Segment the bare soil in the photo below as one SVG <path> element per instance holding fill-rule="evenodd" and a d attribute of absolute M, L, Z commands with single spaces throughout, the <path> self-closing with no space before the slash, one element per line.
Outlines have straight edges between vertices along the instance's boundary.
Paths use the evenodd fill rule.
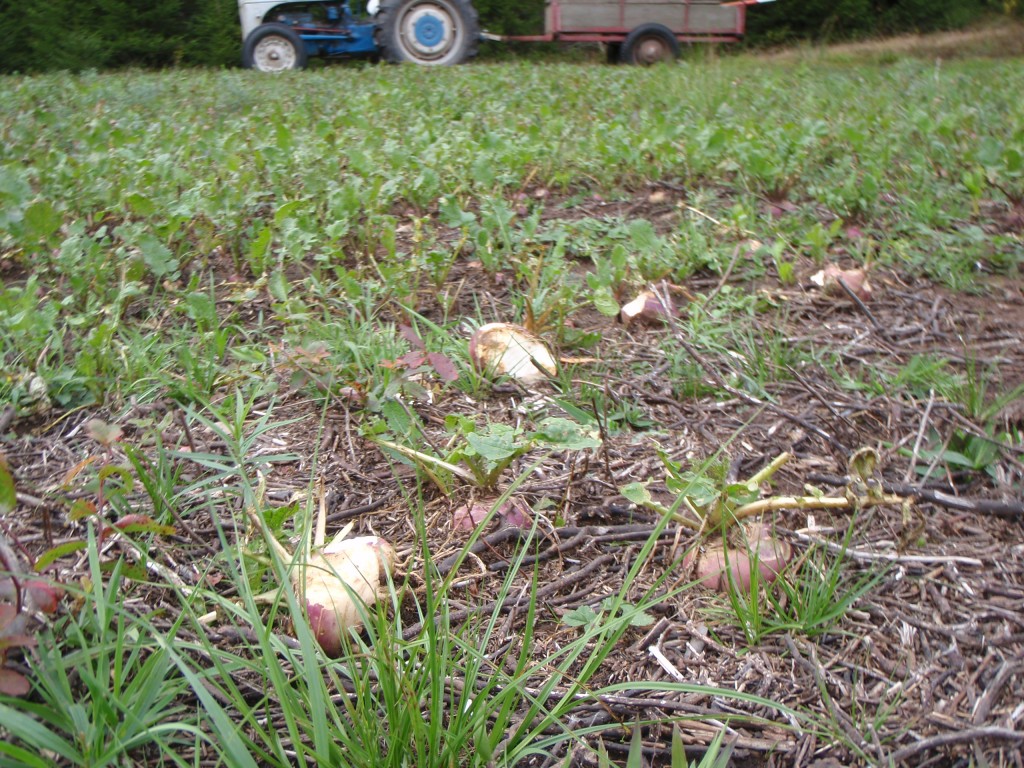
<path fill-rule="evenodd" d="M 654 625 L 630 631 L 591 686 L 633 680 L 636 692 L 580 703 L 576 725 L 605 724 L 608 749 L 623 756 L 631 722 L 691 715 L 683 737 L 695 750 L 711 742 L 718 722 L 740 714 L 728 731 L 735 765 L 824 767 L 863 764 L 1020 766 L 1024 731 L 1024 542 L 1022 516 L 1024 400 L 1010 401 L 988 425 L 938 396 L 838 387 L 834 373 L 814 363 L 775 372 L 764 392 L 743 385 L 749 361 L 741 351 L 707 347 L 677 324 L 630 328 L 592 311 L 573 314 L 574 331 L 599 333 L 600 344 L 587 350 L 564 349 L 573 380 L 598 382 L 607 402 L 632 408 L 638 428 L 609 423 L 603 450 L 549 458 L 517 491 L 540 517 L 538 654 L 576 635 L 559 617 L 615 592 L 656 522 L 651 512 L 631 506 L 618 491 L 630 481 L 646 480 L 669 501 L 656 445 L 676 460 L 691 464 L 724 450 L 738 476 L 749 476 L 784 451 L 795 455 L 776 475 L 773 493 L 803 495 L 806 483 L 842 494 L 852 452 L 872 446 L 884 457 L 877 480 L 911 500 L 906 508 L 881 506 L 859 511 L 846 563 L 850 579 L 876 572 L 881 580 L 835 627 L 816 639 L 780 632 L 749 648 L 740 629 L 708 610 L 722 599 L 698 585 L 668 598 L 656 608 Z M 948 372 L 978 371 L 990 401 L 1024 382 L 1024 289 L 1018 277 L 978 277 L 977 293 L 956 293 L 890 268 L 873 270 L 874 296 L 863 305 L 823 295 L 808 278 L 820 265 L 798 261 L 795 281 L 787 285 L 753 253 L 739 252 L 727 279 L 705 272 L 685 284 L 698 300 L 681 308 L 688 314 L 723 307 L 725 289 L 761 292 L 764 310 L 749 320 L 752 332 L 823 353 L 833 351 L 853 380 L 881 370 L 899 373 L 916 355 L 944 359 Z M 275 401 L 272 418 L 296 420 L 261 437 L 257 451 L 298 455 L 269 474 L 268 501 L 280 505 L 309 488 L 311 471 L 324 482 L 329 508 L 329 535 L 351 521 L 355 532 L 380 534 L 394 543 L 413 589 L 421 585 L 425 564 L 408 509 L 415 485 L 412 467 L 393 468 L 378 449 L 359 435 L 359 400 L 334 397 L 321 430 L 321 400 L 298 388 Z M 8 536 L 35 555 L 82 532 L 70 518 L 63 478 L 97 450 L 82 428 L 94 416 L 124 425 L 126 443 L 143 437 L 133 426 L 181 409 L 172 401 L 62 413 L 59 418 L 11 424 L 2 444 L 21 493 L 17 510 L 3 521 Z M 435 445 L 444 444 L 446 413 L 481 414 L 492 422 L 523 423 L 536 413 L 562 415 L 550 402 L 551 384 L 531 390 L 500 383 L 473 399 L 424 371 L 419 381 L 431 397 L 411 403 Z M 521 533 L 489 528 L 465 563 L 450 609 L 462 618 L 490 610 Z M 977 471 L 936 466 L 923 487 L 911 466 L 929 466 L 921 436 L 986 435 L 993 424 L 1018 440 Z M 217 537 L 206 507 L 179 510 L 178 535 L 154 550 L 156 558 L 190 584 L 211 559 Z M 510 320 L 512 271 L 489 275 L 469 255 L 451 272 L 447 287 L 457 298 L 450 317 L 485 306 L 495 320 Z M 756 694 L 833 723 L 834 733 L 809 733 L 769 709 L 699 694 L 663 694 L 643 685 L 676 676 L 681 680 Z M 647 189 L 623 204 L 594 201 L 570 210 L 550 199 L 550 216 L 631 214 L 670 226 L 683 214 L 679 192 Z M 849 514 L 782 509 L 769 520 L 798 553 L 808 550 L 808 535 L 838 543 L 850 522 Z M 426 484 L 429 546 L 434 565 L 445 570 L 467 536 L 452 529 L 451 515 L 470 489 L 445 497 Z M 670 586 L 690 580 L 679 560 L 696 539 L 687 529 L 670 525 L 641 572 L 632 596 L 636 600 L 669 569 L 679 571 Z M 709 395 L 689 398 L 680 392 L 661 345 L 673 335 L 686 344 Z M 532 573 L 528 568 L 500 609 L 505 619 L 491 650 L 515 649 L 525 620 L 519 599 Z M 164 431 L 164 444 L 215 453 L 224 451 L 213 434 L 174 417 Z M 643 730 L 651 764 L 666 764 L 671 726 L 656 725 Z M 143 611 L 175 604 L 156 587 L 134 587 Z M 81 563 L 61 561 L 61 579 L 76 579 Z M 285 388 L 294 368 L 282 353 L 280 375 Z M 506 474 L 509 482 L 537 458 L 531 456 Z M 439 310 L 426 294 L 420 309 L 439 318 Z M 574 764 L 592 764 L 582 749 Z"/>

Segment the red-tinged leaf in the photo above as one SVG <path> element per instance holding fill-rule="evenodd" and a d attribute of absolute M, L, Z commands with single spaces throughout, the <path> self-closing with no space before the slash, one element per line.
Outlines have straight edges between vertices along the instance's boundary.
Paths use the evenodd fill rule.
<path fill-rule="evenodd" d="M 112 527 L 125 533 L 152 533 L 165 536 L 171 536 L 177 533 L 173 526 L 159 523 L 146 514 L 128 514 L 120 518 Z M 108 527 L 105 532 L 112 533 L 113 529 Z"/>
<path fill-rule="evenodd" d="M 16 491 L 13 478 L 8 469 L 5 461 L 0 461 L 0 515 L 9 513 L 15 508 L 17 501 Z"/>
<path fill-rule="evenodd" d="M 22 675 L 12 670 L 0 669 L 0 694 L 15 697 L 19 697 L 27 695 L 31 691 L 31 686 L 28 680 Z"/>
<path fill-rule="evenodd" d="M 72 504 L 69 514 L 69 518 L 73 521 L 77 521 L 96 514 L 96 506 L 91 500 L 83 499 L 77 499 Z"/>
<path fill-rule="evenodd" d="M 405 325 L 401 325 L 399 328 L 399 333 L 401 337 L 407 341 L 416 349 L 421 350 L 425 350 L 425 345 L 423 341 L 417 333 L 411 326 Z"/>
<path fill-rule="evenodd" d="M 46 581 L 30 580 L 22 586 L 27 593 L 33 606 L 38 610 L 48 614 L 55 613 L 63 593 L 62 588 Z"/>
<path fill-rule="evenodd" d="M 100 419 L 91 419 L 85 423 L 85 430 L 90 437 L 105 447 L 108 447 L 119 440 L 122 436 L 123 432 L 120 427 L 114 424 L 109 424 Z"/>
<path fill-rule="evenodd" d="M 425 353 L 418 351 L 410 351 L 397 360 L 407 369 L 415 369 L 424 365 L 427 361 L 427 356 Z"/>
<path fill-rule="evenodd" d="M 45 552 L 37 559 L 33 566 L 36 572 L 42 572 L 50 565 L 61 557 L 81 551 L 87 548 L 88 544 L 86 540 L 72 540 L 56 546 Z"/>
<path fill-rule="evenodd" d="M 459 376 L 458 371 L 455 365 L 448 357 L 441 353 L 436 352 L 432 352 L 427 354 L 427 359 L 431 365 L 443 381 L 450 383 L 456 381 Z"/>
<path fill-rule="evenodd" d="M 318 365 L 329 358 L 330 352 L 325 342 L 315 341 L 307 344 L 292 355 L 293 359 L 300 364 Z"/>

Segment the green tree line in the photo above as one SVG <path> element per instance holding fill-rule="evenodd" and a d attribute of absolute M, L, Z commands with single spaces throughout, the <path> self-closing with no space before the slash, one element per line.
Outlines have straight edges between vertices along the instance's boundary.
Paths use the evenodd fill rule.
<path fill-rule="evenodd" d="M 0 0 L 0 72 L 26 71 L 108 69 L 131 66 L 146 67 L 165 67 L 183 64 L 202 66 L 230 66 L 238 63 L 241 42 L 237 0 L 36 0 L 18 3 L 13 0 Z"/>
<path fill-rule="evenodd" d="M 180 65 L 221 67 L 238 65 L 241 41 L 236 0 L 36 0 L 32 2 L 0 0 L 0 72 L 30 72 L 52 70 L 108 69 L 131 66 L 156 68 Z M 1021 13 L 1021 0 L 782 0 L 750 9 L 748 16 L 748 40 L 754 44 L 804 39 L 841 39 L 914 30 L 923 31 L 964 26 L 986 13 Z M 474 0 L 484 27 L 493 33 L 530 34 L 542 31 L 544 0 Z"/>

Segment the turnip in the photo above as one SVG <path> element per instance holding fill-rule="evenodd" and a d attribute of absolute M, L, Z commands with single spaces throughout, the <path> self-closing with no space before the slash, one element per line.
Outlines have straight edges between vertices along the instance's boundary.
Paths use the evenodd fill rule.
<path fill-rule="evenodd" d="M 621 307 L 620 314 L 620 319 L 625 326 L 635 322 L 651 324 L 661 324 L 667 322 L 670 318 L 675 316 L 676 312 L 667 296 L 663 298 L 653 291 L 644 290 L 634 299 Z"/>
<path fill-rule="evenodd" d="M 690 566 L 696 557 L 696 575 L 702 585 L 709 589 L 724 592 L 734 589 L 742 593 L 747 593 L 751 590 L 752 572 L 756 564 L 760 583 L 772 583 L 785 568 L 792 556 L 792 549 L 788 542 L 778 540 L 760 523 L 744 527 L 741 544 L 731 545 L 720 540 L 705 547 L 704 552 L 691 551 L 684 560 L 684 566 Z"/>
<path fill-rule="evenodd" d="M 319 552 L 313 552 L 303 569 L 298 569 L 293 578 L 293 585 L 300 596 L 303 588 L 308 619 L 317 641 L 328 656 L 337 657 L 342 653 L 342 639 L 345 633 L 362 625 L 362 611 L 373 604 L 383 593 L 382 587 L 394 562 L 395 554 L 393 547 L 381 537 L 363 536 L 337 542 Z"/>
<path fill-rule="evenodd" d="M 487 519 L 494 507 L 494 501 L 470 501 L 458 506 L 452 514 L 452 525 L 454 530 L 471 531 Z M 497 509 L 495 514 L 503 526 L 515 528 L 529 528 L 532 523 L 528 504 L 522 499 L 512 498 L 502 503 Z"/>
<path fill-rule="evenodd" d="M 834 296 L 841 296 L 846 295 L 843 285 L 853 294 L 862 301 L 868 301 L 872 298 L 873 289 L 869 281 L 866 269 L 856 269 L 844 270 L 837 265 L 830 263 L 823 269 L 811 276 L 810 280 L 815 284 L 821 287 L 826 294 Z"/>
<path fill-rule="evenodd" d="M 325 547 L 326 507 L 322 497 L 311 550 L 304 562 L 292 557 L 267 528 L 261 517 L 252 509 L 249 514 L 263 533 L 269 545 L 283 562 L 291 564 L 292 586 L 299 601 L 304 607 L 314 636 L 326 655 L 336 657 L 342 654 L 345 633 L 362 626 L 364 612 L 386 593 L 386 582 L 395 560 L 395 549 L 384 539 L 374 536 L 364 536 L 347 539 L 348 527 Z"/>
<path fill-rule="evenodd" d="M 469 501 L 458 506 L 452 513 L 452 526 L 454 530 L 461 531 L 471 531 L 486 520 L 491 510 L 491 505 L 477 501 Z"/>
<path fill-rule="evenodd" d="M 482 326 L 474 333 L 469 342 L 469 355 L 475 367 L 487 376 L 507 376 L 527 384 L 534 383 L 557 374 L 557 362 L 543 342 L 523 327 L 507 323 L 493 323 Z"/>

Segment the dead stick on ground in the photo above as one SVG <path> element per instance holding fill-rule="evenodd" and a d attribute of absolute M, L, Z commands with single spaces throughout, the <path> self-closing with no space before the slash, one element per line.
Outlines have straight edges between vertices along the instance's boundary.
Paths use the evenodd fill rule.
<path fill-rule="evenodd" d="M 935 392 L 933 388 L 929 392 L 929 397 L 919 428 L 908 467 L 903 480 L 908 483 L 912 480 L 918 458 L 921 445 L 929 419 L 935 400 Z"/>
<path fill-rule="evenodd" d="M 796 368 L 790 365 L 786 365 L 786 369 L 803 388 L 829 411 L 833 417 L 843 421 L 851 431 L 857 433 L 857 426 L 845 416 L 836 409 L 818 390 L 811 386 L 809 382 L 800 373 Z"/>
<path fill-rule="evenodd" d="M 836 282 L 867 317 L 871 323 L 875 331 L 881 333 L 885 330 L 883 327 L 857 294 L 849 286 L 842 277 L 837 277 Z"/>
<path fill-rule="evenodd" d="M 1003 502 L 993 500 L 954 496 L 939 490 L 919 487 L 914 485 L 884 482 L 880 483 L 884 492 L 910 497 L 910 496 L 956 510 L 986 514 L 1012 519 L 1024 518 L 1024 502 Z M 808 476 L 809 482 L 818 482 L 835 486 L 845 486 L 849 484 L 849 478 L 821 473 L 813 473 Z"/>
<path fill-rule="evenodd" d="M 949 732 L 926 738 L 891 753 L 888 757 L 890 763 L 897 764 L 931 750 L 956 744 L 974 743 L 986 739 L 1019 743 L 1024 743 L 1024 732 L 998 727 L 983 727 Z"/>
<path fill-rule="evenodd" d="M 974 558 L 959 556 L 925 555 L 899 555 L 894 553 L 872 552 L 846 547 L 801 532 L 789 530 L 777 527 L 776 531 L 789 534 L 802 541 L 822 546 L 832 552 L 843 555 L 852 559 L 869 562 L 876 561 L 882 561 L 900 564 L 937 565 L 953 563 L 975 567 L 983 567 L 984 561 Z"/>
<path fill-rule="evenodd" d="M 730 261 L 719 282 L 711 292 L 707 296 L 701 304 L 701 309 L 706 311 L 715 297 L 718 295 L 727 282 L 739 258 L 741 247 L 738 243 L 734 250 Z"/>
<path fill-rule="evenodd" d="M 814 653 L 814 645 L 809 646 L 808 651 L 810 658 L 805 658 L 801 653 L 792 637 L 787 633 L 784 637 L 784 641 L 794 661 L 810 673 L 820 694 L 821 699 L 833 721 L 842 729 L 851 742 L 863 750 L 867 748 L 867 744 L 847 715 L 838 708 L 829 692 L 824 672 Z"/>
<path fill-rule="evenodd" d="M 979 726 L 989 717 L 991 710 L 999 696 L 1002 689 L 1009 680 L 1024 670 L 1024 664 L 1018 662 L 1004 662 L 1000 667 L 995 677 L 989 684 L 981 698 L 977 702 L 973 717 L 974 726 Z"/>

